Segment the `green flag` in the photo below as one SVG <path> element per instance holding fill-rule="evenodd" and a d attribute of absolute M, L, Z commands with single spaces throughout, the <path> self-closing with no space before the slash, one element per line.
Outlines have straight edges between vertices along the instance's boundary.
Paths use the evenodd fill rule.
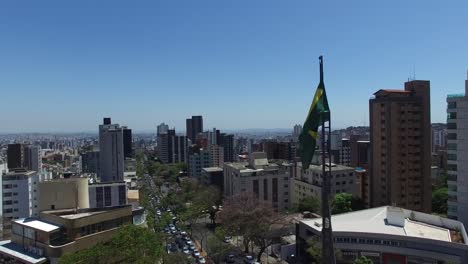
<path fill-rule="evenodd" d="M 299 137 L 299 141 L 300 145 L 299 147 L 302 164 L 302 169 L 307 169 L 310 164 L 315 151 L 316 146 L 316 142 L 318 135 L 318 128 L 323 125 L 324 122 L 330 121 L 330 112 L 325 90 L 323 79 L 322 59 L 320 57 L 320 82 L 318 86 L 309 111 L 308 115 L 304 124 L 303 129 Z"/>

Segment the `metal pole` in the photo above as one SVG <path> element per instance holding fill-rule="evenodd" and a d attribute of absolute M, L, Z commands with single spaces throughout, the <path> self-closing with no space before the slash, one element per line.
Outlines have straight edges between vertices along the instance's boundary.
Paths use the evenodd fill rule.
<path fill-rule="evenodd" d="M 326 167 L 326 163 L 325 156 L 327 153 L 330 154 L 330 142 L 327 143 L 327 149 L 325 143 L 325 122 L 323 122 L 322 125 L 321 141 L 322 157 L 322 173 L 323 177 L 322 190 L 322 253 L 322 263 L 327 264 L 335 264 L 335 259 L 332 234 L 331 219 L 330 206 L 329 202 L 330 188 L 331 164 L 331 157 L 329 154 L 329 174 L 327 174 Z M 323 65 L 322 56 L 319 57 L 320 63 L 320 81 L 323 82 Z M 329 120 L 328 125 L 329 132 L 328 130 L 328 140 L 330 141 L 331 130 L 330 126 L 331 122 Z"/>

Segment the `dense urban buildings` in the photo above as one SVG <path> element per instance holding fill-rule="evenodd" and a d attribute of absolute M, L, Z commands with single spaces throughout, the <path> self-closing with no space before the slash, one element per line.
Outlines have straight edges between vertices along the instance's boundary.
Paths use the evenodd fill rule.
<path fill-rule="evenodd" d="M 385 206 L 332 216 L 334 247 L 342 252 L 342 263 L 351 263 L 359 257 L 364 256 L 368 258 L 376 264 L 403 263 L 465 263 L 468 258 L 468 237 L 464 225 L 460 222 L 438 216 L 391 206 Z M 322 218 L 300 220 L 296 230 L 296 238 L 297 256 L 306 259 L 310 258 L 306 251 L 309 246 L 307 242 L 311 240 L 321 240 Z"/>
<path fill-rule="evenodd" d="M 447 100 L 447 159 L 448 193 L 448 214 L 449 218 L 457 219 L 467 225 L 468 223 L 468 135 L 468 79 L 465 82 L 465 94 L 453 95 L 448 95 Z"/>
<path fill-rule="evenodd" d="M 372 207 L 387 205 L 393 205 L 421 212 L 431 212 L 431 138 L 430 115 L 430 81 L 407 81 L 403 90 L 395 90 L 381 89 L 375 93 L 375 98 L 369 100 L 371 141 L 370 196 L 370 203 Z"/>
<path fill-rule="evenodd" d="M 112 124 L 110 118 L 104 118 L 103 124 L 99 126 L 99 170 L 98 175 L 101 182 L 108 182 L 123 181 L 124 171 L 124 153 L 123 128 L 116 124 Z"/>

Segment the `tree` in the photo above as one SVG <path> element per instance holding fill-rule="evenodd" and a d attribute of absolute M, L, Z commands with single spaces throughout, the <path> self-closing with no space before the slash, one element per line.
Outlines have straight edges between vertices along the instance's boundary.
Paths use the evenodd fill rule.
<path fill-rule="evenodd" d="M 373 264 L 373 261 L 364 256 L 362 256 L 360 257 L 353 262 L 353 264 Z"/>
<path fill-rule="evenodd" d="M 300 201 L 297 205 L 297 211 L 300 212 L 308 211 L 314 213 L 319 213 L 320 211 L 320 201 L 314 196 L 309 196 L 300 200 Z"/>
<path fill-rule="evenodd" d="M 65 255 L 59 259 L 59 263 L 114 263 L 118 262 L 129 263 L 158 263 L 162 256 L 163 248 L 160 238 L 154 233 L 146 228 L 141 228 L 133 225 L 129 225 L 120 228 L 117 234 L 109 241 L 105 243 L 99 243 L 94 246 L 84 250 Z"/>
<path fill-rule="evenodd" d="M 337 194 L 336 194 L 332 202 L 332 214 L 339 214 L 353 211 L 352 206 L 352 195 L 348 193 L 339 193 Z"/>
<path fill-rule="evenodd" d="M 318 240 L 312 239 L 314 240 L 311 240 L 307 241 L 309 247 L 306 250 L 306 251 L 312 259 L 311 258 L 312 263 L 317 264 L 321 264 L 322 262 L 322 253 L 321 242 Z M 337 249 L 335 249 L 335 254 L 336 260 L 340 260 L 342 258 L 342 254 L 341 250 Z"/>
<path fill-rule="evenodd" d="M 211 259 L 216 263 L 221 263 L 222 260 L 224 256 L 233 250 L 233 248 L 231 244 L 224 243 L 219 239 L 223 239 L 225 237 L 219 238 L 215 236 L 212 236 L 208 238 L 207 243 L 207 251 Z"/>
<path fill-rule="evenodd" d="M 260 261 L 261 256 L 265 251 L 273 242 L 274 239 L 281 236 L 286 224 L 284 217 L 276 212 L 271 206 L 261 202 L 253 195 L 244 192 L 228 199 L 224 204 L 223 209 L 219 214 L 224 230 L 231 235 L 239 235 L 243 237 L 243 243 L 245 251 L 247 253 L 250 242 L 253 242 L 258 248 L 257 260 Z"/>
<path fill-rule="evenodd" d="M 447 207 L 448 193 L 448 189 L 447 187 L 443 187 L 438 189 L 432 193 L 432 209 L 434 213 L 446 215 L 447 213 Z"/>
<path fill-rule="evenodd" d="M 187 264 L 192 263 L 191 259 L 186 257 L 188 256 L 184 253 L 178 252 L 175 253 L 167 254 L 164 255 L 163 260 L 163 264 Z"/>

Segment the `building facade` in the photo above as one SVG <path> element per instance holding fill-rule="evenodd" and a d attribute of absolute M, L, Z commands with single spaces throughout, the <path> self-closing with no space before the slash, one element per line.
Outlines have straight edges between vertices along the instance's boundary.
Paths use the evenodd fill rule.
<path fill-rule="evenodd" d="M 203 120 L 202 116 L 192 116 L 192 118 L 186 119 L 186 134 L 187 138 L 194 142 L 198 134 L 203 132 Z"/>
<path fill-rule="evenodd" d="M 448 218 L 456 219 L 468 225 L 468 122 L 468 79 L 465 82 L 465 94 L 453 95 L 449 95 L 447 98 L 447 164 L 448 188 Z"/>
<path fill-rule="evenodd" d="M 288 209 L 290 205 L 290 189 L 289 185 L 294 169 L 293 164 L 286 162 L 270 163 L 267 158 L 266 153 L 260 152 L 254 152 L 249 155 L 249 162 L 224 163 L 224 193 L 225 197 L 230 197 L 243 192 L 252 193 L 257 199 L 270 205 L 278 211 L 282 211 Z"/>
<path fill-rule="evenodd" d="M 375 98 L 369 100 L 370 114 L 371 153 L 370 184 L 370 202 L 372 207 L 387 205 L 394 205 L 418 211 L 431 212 L 431 144 L 430 109 L 430 81 L 411 81 L 405 83 L 405 90 L 380 90 L 375 93 Z"/>
<path fill-rule="evenodd" d="M 132 130 L 125 126 L 123 128 L 122 126 L 123 138 L 123 146 L 124 158 L 131 158 L 133 154 L 132 137 Z"/>
<path fill-rule="evenodd" d="M 123 182 L 99 183 L 93 183 L 88 185 L 89 196 L 89 208 L 99 208 L 108 207 L 119 206 L 127 204 L 127 186 L 126 182 L 122 181 Z"/>
<path fill-rule="evenodd" d="M 100 149 L 99 158 L 99 170 L 98 175 L 102 183 L 103 182 L 108 182 L 123 181 L 124 171 L 124 159 L 123 136 L 123 129 L 117 124 L 112 124 L 110 118 L 104 118 L 104 124 L 99 125 L 99 145 Z"/>
<path fill-rule="evenodd" d="M 82 162 L 81 168 L 83 173 L 95 173 L 97 174 L 99 170 L 99 151 L 88 151 L 81 154 L 81 164 Z"/>

